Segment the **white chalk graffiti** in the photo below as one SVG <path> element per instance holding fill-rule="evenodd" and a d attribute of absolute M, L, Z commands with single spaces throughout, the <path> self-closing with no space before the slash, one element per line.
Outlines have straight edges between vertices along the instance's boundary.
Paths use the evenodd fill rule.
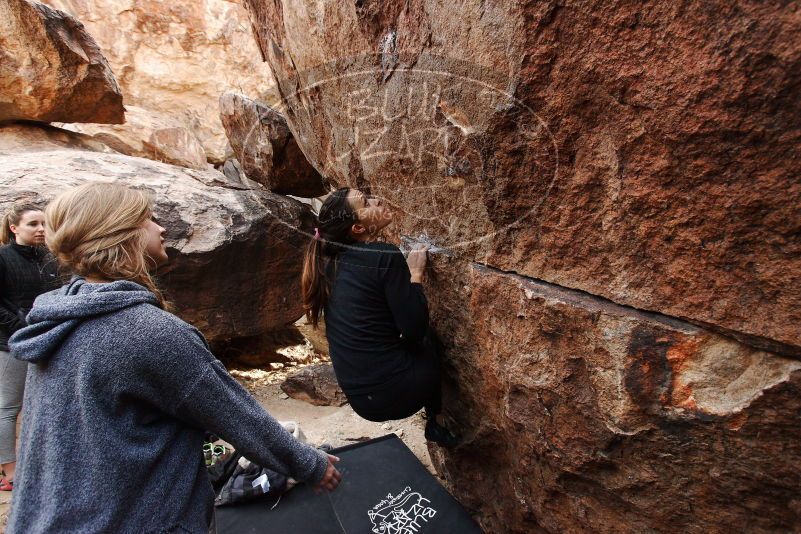
<path fill-rule="evenodd" d="M 412 492 L 411 488 L 407 486 L 402 492 L 395 496 L 390 493 L 370 510 L 368 514 L 372 524 L 372 532 L 376 534 L 418 534 L 428 521 L 436 515 L 436 510 L 429 506 L 430 501 L 417 492 Z"/>

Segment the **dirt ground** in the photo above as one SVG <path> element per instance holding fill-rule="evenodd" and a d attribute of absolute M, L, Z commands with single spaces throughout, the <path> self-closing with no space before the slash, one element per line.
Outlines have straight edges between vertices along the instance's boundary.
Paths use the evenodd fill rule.
<path fill-rule="evenodd" d="M 347 404 L 341 407 L 317 406 L 287 397 L 279 388 L 284 373 L 255 370 L 246 371 L 232 370 L 232 374 L 247 388 L 274 417 L 280 421 L 295 421 L 299 424 L 309 443 L 316 446 L 326 442 L 334 447 L 347 445 L 395 432 L 433 474 L 433 470 L 423 434 L 424 430 L 424 422 L 421 413 L 406 419 L 384 423 L 376 423 L 361 419 Z M 252 378 L 245 378 L 245 373 Z"/>
<path fill-rule="evenodd" d="M 11 501 L 11 492 L 0 492 L 0 534 L 4 532 Z"/>
<path fill-rule="evenodd" d="M 317 406 L 287 397 L 280 389 L 280 385 L 287 373 L 299 365 L 291 365 L 277 370 L 247 369 L 231 369 L 231 374 L 253 394 L 271 415 L 280 421 L 293 421 L 298 423 L 309 444 L 316 446 L 326 442 L 335 447 L 343 446 L 395 432 L 429 470 L 434 473 L 423 434 L 424 422 L 420 414 L 406 419 L 387 423 L 374 423 L 361 418 L 347 405 L 341 407 Z M 11 500 L 11 492 L 0 492 L 0 534 L 4 531 Z M 316 358 L 311 363 L 321 361 Z"/>

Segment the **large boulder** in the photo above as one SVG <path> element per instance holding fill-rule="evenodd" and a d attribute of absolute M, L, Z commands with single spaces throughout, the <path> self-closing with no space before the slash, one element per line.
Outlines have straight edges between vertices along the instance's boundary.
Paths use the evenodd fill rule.
<path fill-rule="evenodd" d="M 111 123 L 123 123 L 122 94 L 109 65 L 104 58 L 98 46 L 81 23 L 71 16 L 34 1 L 24 0 L 0 0 L 0 18 L 5 26 L 0 37 L 0 122 L 20 120 Z"/>
<path fill-rule="evenodd" d="M 422 2 L 292 4 L 247 0 L 260 47 L 272 68 L 284 100 L 282 112 L 304 153 L 329 180 L 371 188 L 399 211 L 398 233 L 426 232 L 440 244 L 456 248 L 463 257 L 609 298 L 616 302 L 683 318 L 746 337 L 774 350 L 801 353 L 801 250 L 798 240 L 801 198 L 801 100 L 796 96 L 801 77 L 801 21 L 789 5 L 715 1 L 689 5 L 584 1 L 567 8 L 552 2 L 461 2 L 458 17 L 441 5 Z"/>
<path fill-rule="evenodd" d="M 281 390 L 290 397 L 319 406 L 342 406 L 348 402 L 337 381 L 333 367 L 330 362 L 305 366 L 295 371 L 291 372 L 280 386 Z"/>
<path fill-rule="evenodd" d="M 458 13 L 431 2 L 281 3 L 247 0 L 260 48 L 273 69 L 283 101 L 281 111 L 305 155 L 331 181 L 371 190 L 397 211 L 391 238 L 421 235 L 448 253 L 436 260 L 427 287 L 434 322 L 446 346 L 447 378 L 446 410 L 464 436 L 464 445 L 451 451 L 436 450 L 437 464 L 458 497 L 475 511 L 489 532 L 795 531 L 801 529 L 798 414 L 801 346 L 801 247 L 798 240 L 801 199 L 801 101 L 795 95 L 801 79 L 801 22 L 789 5 L 741 2 L 661 3 L 580 2 L 576 4 L 462 1 Z"/>
<path fill-rule="evenodd" d="M 273 84 L 269 68 L 262 60 L 249 26 L 247 13 L 239 0 L 205 0 L 201 2 L 182 0 L 163 2 L 155 0 L 46 0 L 47 4 L 70 13 L 82 22 L 97 42 L 118 78 L 126 103 L 145 108 L 179 122 L 199 139 L 210 162 L 220 165 L 224 162 L 226 139 L 219 117 L 217 100 L 225 90 L 234 89 L 253 95 L 270 95 Z"/>
<path fill-rule="evenodd" d="M 125 155 L 64 147 L 54 148 L 52 138 L 48 143 L 29 147 L 26 151 L 2 149 L 11 143 L 0 143 L 0 207 L 8 206 L 17 199 L 48 200 L 65 189 L 90 181 L 113 181 L 148 190 L 154 198 L 154 213 L 167 231 L 167 246 L 171 261 L 159 278 L 168 298 L 173 301 L 179 316 L 198 327 L 212 343 L 259 334 L 290 324 L 302 315 L 302 306 L 298 297 L 303 245 L 309 237 L 297 229 L 308 225 L 310 212 L 302 203 L 258 189 L 249 189 L 228 182 L 223 174 L 216 171 L 199 171 Z M 0 140 L 16 135 L 4 129 L 0 129 Z"/>
<path fill-rule="evenodd" d="M 315 197 L 324 194 L 326 190 L 322 177 L 306 158 L 298 146 L 282 115 L 269 107 L 237 93 L 230 91 L 220 96 L 220 117 L 236 159 L 248 178 L 262 184 L 275 193 L 286 194 L 302 197 Z"/>
<path fill-rule="evenodd" d="M 60 127 L 88 135 L 119 152 L 127 155 L 145 158 L 190 168 L 203 170 L 209 167 L 203 147 L 193 133 L 180 123 L 166 116 L 154 113 L 141 107 L 128 105 L 125 109 L 125 125 L 75 124 L 65 124 Z"/>
<path fill-rule="evenodd" d="M 448 353 L 445 405 L 451 426 L 461 434 L 462 444 L 452 452 L 432 447 L 432 460 L 462 503 L 477 514 L 487 532 L 584 532 L 591 533 L 650 532 L 793 532 L 801 530 L 801 468 L 801 427 L 796 423 L 801 404 L 801 361 L 772 354 L 677 319 L 616 304 L 587 293 L 435 254 L 426 287 L 440 336 Z"/>

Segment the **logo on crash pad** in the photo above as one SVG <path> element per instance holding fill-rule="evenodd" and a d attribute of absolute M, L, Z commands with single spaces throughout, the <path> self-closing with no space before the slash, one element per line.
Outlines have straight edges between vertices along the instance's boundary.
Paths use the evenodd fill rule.
<path fill-rule="evenodd" d="M 368 512 L 372 525 L 372 532 L 376 534 L 416 534 L 423 531 L 428 521 L 436 515 L 436 510 L 429 506 L 431 501 L 423 497 L 420 493 L 412 491 L 411 487 L 407 486 L 398 495 L 388 494 Z"/>

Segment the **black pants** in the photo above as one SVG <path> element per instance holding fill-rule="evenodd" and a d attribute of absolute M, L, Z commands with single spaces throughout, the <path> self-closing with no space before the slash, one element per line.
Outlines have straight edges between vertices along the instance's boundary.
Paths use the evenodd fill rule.
<path fill-rule="evenodd" d="M 407 371 L 367 393 L 355 395 L 346 395 L 354 411 L 365 419 L 376 422 L 406 418 L 425 408 L 427 416 L 431 419 L 441 412 L 441 376 L 439 354 L 433 334 L 428 334 L 417 351 L 410 352 L 409 356 L 412 360 L 412 364 Z"/>

